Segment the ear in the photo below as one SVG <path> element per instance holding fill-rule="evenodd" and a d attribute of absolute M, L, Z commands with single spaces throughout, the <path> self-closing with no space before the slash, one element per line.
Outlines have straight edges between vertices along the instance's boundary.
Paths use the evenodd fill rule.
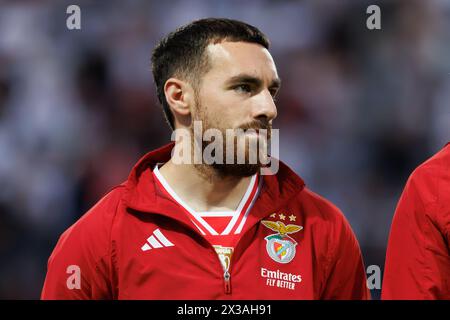
<path fill-rule="evenodd" d="M 170 107 L 176 121 L 183 125 L 190 126 L 191 107 L 194 101 L 193 90 L 191 86 L 186 82 L 176 78 L 169 78 L 165 83 L 164 90 L 167 102 Z"/>

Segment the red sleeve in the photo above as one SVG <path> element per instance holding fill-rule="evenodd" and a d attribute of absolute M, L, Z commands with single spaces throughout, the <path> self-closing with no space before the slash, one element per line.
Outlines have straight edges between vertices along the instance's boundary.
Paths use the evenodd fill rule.
<path fill-rule="evenodd" d="M 450 262 L 449 253 L 445 238 L 440 230 L 439 223 L 436 218 L 433 200 L 434 196 L 429 192 L 437 189 L 432 180 L 424 178 L 423 172 L 415 172 L 410 178 L 403 192 L 396 209 L 391 228 L 386 256 L 385 271 L 382 292 L 382 299 L 450 299 Z"/>
<path fill-rule="evenodd" d="M 341 212 L 336 208 L 339 217 L 333 226 L 333 230 L 330 235 L 330 251 L 326 273 L 327 277 L 321 299 L 346 300 L 371 300 L 370 292 L 367 286 L 367 281 L 365 269 L 360 248 L 357 240 L 349 224 Z"/>
<path fill-rule="evenodd" d="M 74 299 L 114 299 L 114 287 L 111 280 L 112 276 L 110 241 L 110 234 L 114 215 L 116 211 L 120 192 L 115 188 L 94 206 L 73 225 L 62 234 L 48 261 L 47 273 L 40 299 L 61 299 L 65 300 Z"/>

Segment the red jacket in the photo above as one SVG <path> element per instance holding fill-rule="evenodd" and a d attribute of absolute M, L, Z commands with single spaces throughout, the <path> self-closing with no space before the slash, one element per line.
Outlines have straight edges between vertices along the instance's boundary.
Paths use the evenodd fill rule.
<path fill-rule="evenodd" d="M 366 286 L 366 275 L 358 243 L 348 223 L 340 211 L 329 202 L 305 188 L 303 181 L 282 162 L 277 175 L 263 176 L 262 189 L 250 212 L 257 218 L 242 236 L 231 259 L 229 280 L 225 275 L 220 261 L 214 249 L 197 230 L 185 213 L 181 212 L 179 206 L 155 188 L 155 182 L 151 171 L 155 164 L 168 161 L 173 143 L 146 155 L 136 164 L 126 182 L 112 190 L 61 236 L 48 262 L 48 270 L 42 293 L 42 299 L 314 299 L 369 299 L 370 294 Z M 288 259 L 281 262 L 275 250 L 280 247 L 285 248 L 284 257 Z M 146 240 L 156 240 L 153 235 L 159 240 L 157 249 L 153 244 L 153 251 Z M 74 281 L 77 269 L 80 277 L 79 290 Z M 284 218 L 283 231 L 279 223 L 281 214 Z M 289 222 L 288 216 L 292 216 L 295 222 Z M 290 224 L 303 227 L 294 229 Z"/>
<path fill-rule="evenodd" d="M 382 292 L 382 299 L 450 299 L 450 175 L 450 143 L 445 148 L 416 169 L 410 176 L 397 207 L 391 228 L 387 252 Z"/>

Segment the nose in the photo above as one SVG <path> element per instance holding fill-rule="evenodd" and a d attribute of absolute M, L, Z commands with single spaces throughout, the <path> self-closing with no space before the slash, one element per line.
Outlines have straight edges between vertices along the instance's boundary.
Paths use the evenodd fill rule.
<path fill-rule="evenodd" d="M 253 111 L 253 119 L 266 118 L 269 122 L 277 117 L 277 109 L 274 101 L 272 96 L 267 89 L 261 91 L 258 95 L 254 96 L 255 100 Z"/>

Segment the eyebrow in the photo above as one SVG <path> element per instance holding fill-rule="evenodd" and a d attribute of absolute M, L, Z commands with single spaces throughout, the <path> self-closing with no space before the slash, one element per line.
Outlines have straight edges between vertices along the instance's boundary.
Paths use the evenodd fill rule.
<path fill-rule="evenodd" d="M 250 84 L 260 87 L 262 86 L 263 82 L 260 78 L 247 74 L 238 74 L 238 75 L 231 77 L 228 81 L 227 79 L 227 84 L 243 83 Z M 274 78 L 269 86 L 271 88 L 280 88 L 281 84 L 281 79 L 279 78 Z"/>

